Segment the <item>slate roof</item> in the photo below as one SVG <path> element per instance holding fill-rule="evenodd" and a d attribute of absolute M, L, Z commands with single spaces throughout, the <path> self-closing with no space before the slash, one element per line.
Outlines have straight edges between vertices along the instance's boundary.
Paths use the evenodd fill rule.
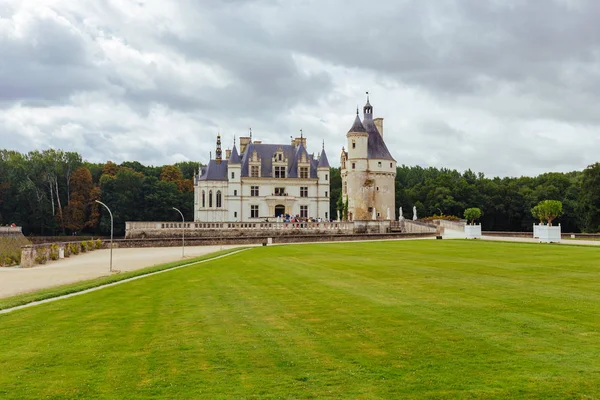
<path fill-rule="evenodd" d="M 319 158 L 317 168 L 324 167 L 328 168 L 330 167 L 324 148 Z"/>
<path fill-rule="evenodd" d="M 234 144 L 229 160 L 229 164 L 241 164 L 241 159 L 238 153 L 236 146 Z"/>
<path fill-rule="evenodd" d="M 280 147 L 288 161 L 286 178 L 298 178 L 297 163 L 298 158 L 305 152 L 307 160 L 310 162 L 310 167 L 309 178 L 317 178 L 317 174 L 316 170 L 318 161 L 313 159 L 307 152 L 304 146 L 301 143 L 297 148 L 292 145 L 268 144 L 262 144 L 249 143 L 242 155 L 241 177 L 249 177 L 249 161 L 254 151 L 256 151 L 261 160 L 261 177 L 273 177 L 272 165 L 273 156 Z"/>
<path fill-rule="evenodd" d="M 372 114 L 365 114 L 363 124 L 368 134 L 368 153 L 367 155 L 368 159 L 379 159 L 390 160 L 395 161 L 391 155 L 372 118 Z"/>
<path fill-rule="evenodd" d="M 217 164 L 216 160 L 210 160 L 207 166 L 203 168 L 200 175 L 197 180 L 200 181 L 227 181 L 227 169 L 228 161 L 224 160 L 219 164 Z"/>
<path fill-rule="evenodd" d="M 366 130 L 360 119 L 359 115 L 357 113 L 354 123 L 348 132 L 348 133 L 355 132 L 366 132 Z"/>

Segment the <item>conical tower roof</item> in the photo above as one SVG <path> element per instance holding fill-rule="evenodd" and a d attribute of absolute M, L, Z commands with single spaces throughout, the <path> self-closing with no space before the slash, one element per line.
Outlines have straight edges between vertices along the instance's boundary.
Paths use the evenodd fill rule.
<path fill-rule="evenodd" d="M 363 124 L 362 123 L 358 114 L 358 108 L 357 110 L 357 114 L 353 124 L 348 133 L 358 132 L 362 132 L 366 133 L 367 132 Z"/>
<path fill-rule="evenodd" d="M 320 156 L 317 168 L 321 168 L 323 167 L 328 168 L 330 167 L 325 151 L 324 147 Z"/>
<path fill-rule="evenodd" d="M 229 164 L 241 164 L 241 159 L 237 150 L 236 146 L 234 144 L 229 160 Z"/>

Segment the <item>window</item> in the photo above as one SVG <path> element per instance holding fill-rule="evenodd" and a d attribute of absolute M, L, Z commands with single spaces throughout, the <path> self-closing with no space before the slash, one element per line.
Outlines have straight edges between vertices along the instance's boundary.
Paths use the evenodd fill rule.
<path fill-rule="evenodd" d="M 381 168 L 382 166 L 382 162 L 378 162 L 378 167 Z"/>
<path fill-rule="evenodd" d="M 221 208 L 222 206 L 222 198 L 221 191 L 217 191 L 216 194 L 216 206 L 217 208 Z"/>
<path fill-rule="evenodd" d="M 394 167 L 393 166 L 393 165 L 390 161 L 390 168 Z"/>
<path fill-rule="evenodd" d="M 206 194 L 204 190 L 202 192 L 202 206 L 204 209 L 206 202 Z"/>
<path fill-rule="evenodd" d="M 212 196 L 213 198 L 212 194 L 212 190 L 210 191 L 209 192 L 209 200 L 208 198 L 209 207 L 213 207 Z"/>
<path fill-rule="evenodd" d="M 235 172 L 231 172 L 231 179 L 235 179 Z"/>
<path fill-rule="evenodd" d="M 257 205 L 252 205 L 250 206 L 251 210 L 251 218 L 258 218 L 259 214 L 259 206 Z"/>
<path fill-rule="evenodd" d="M 356 144 L 354 140 L 352 142 L 352 148 L 355 149 L 356 148 Z"/>
<path fill-rule="evenodd" d="M 308 218 L 308 206 L 306 205 L 301 205 L 300 208 L 300 217 L 303 218 Z"/>
<path fill-rule="evenodd" d="M 234 196 L 237 196 L 237 190 L 234 190 Z"/>
<path fill-rule="evenodd" d="M 376 191 L 379 191 L 379 187 L 376 187 Z"/>
<path fill-rule="evenodd" d="M 275 195 L 278 196 L 284 196 L 285 194 L 285 188 L 281 187 L 276 187 L 275 190 Z"/>
<path fill-rule="evenodd" d="M 300 187 L 300 197 L 308 197 L 308 187 Z"/>
<path fill-rule="evenodd" d="M 257 186 L 251 186 L 251 196 L 255 197 L 259 196 L 259 187 Z"/>
<path fill-rule="evenodd" d="M 352 169 L 355 169 L 355 163 L 352 163 Z"/>
<path fill-rule="evenodd" d="M 276 166 L 275 169 L 275 178 L 285 178 L 285 168 L 287 167 L 281 166 Z"/>
<path fill-rule="evenodd" d="M 238 211 L 234 212 L 234 218 L 237 218 L 237 212 Z"/>
<path fill-rule="evenodd" d="M 328 178 L 328 174 L 325 175 L 325 179 L 327 182 Z"/>
<path fill-rule="evenodd" d="M 325 193 L 325 197 L 328 197 L 328 193 L 327 190 Z"/>
<path fill-rule="evenodd" d="M 343 189 L 343 193 L 346 194 L 347 194 L 347 182 L 344 182 Z"/>
<path fill-rule="evenodd" d="M 278 155 L 278 161 L 282 161 L 282 155 L 280 152 Z"/>
<path fill-rule="evenodd" d="M 308 167 L 300 167 L 300 172 L 299 174 L 301 179 L 307 179 L 308 177 Z"/>
<path fill-rule="evenodd" d="M 259 177 L 259 166 L 251 166 L 251 177 Z"/>
<path fill-rule="evenodd" d="M 325 212 L 325 219 L 328 219 L 328 212 Z"/>

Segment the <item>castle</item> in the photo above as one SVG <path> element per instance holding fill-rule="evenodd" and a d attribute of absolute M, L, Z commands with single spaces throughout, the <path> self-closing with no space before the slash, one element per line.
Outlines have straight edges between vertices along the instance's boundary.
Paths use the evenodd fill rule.
<path fill-rule="evenodd" d="M 342 194 L 344 201 L 348 199 L 348 220 L 356 220 L 395 219 L 395 188 L 396 162 L 390 153 L 383 139 L 383 118 L 373 119 L 373 110 L 367 94 L 367 102 L 363 108 L 363 120 L 361 121 L 357 107 L 355 121 L 347 134 L 347 141 L 348 151 L 342 148 L 341 159 Z"/>
<path fill-rule="evenodd" d="M 195 193 L 194 212 L 194 221 L 213 222 L 229 221 L 248 222 L 258 222 L 270 218 L 291 216 L 306 220 L 329 220 L 330 186 L 329 178 L 330 168 L 324 147 L 317 159 L 306 150 L 306 138 L 302 135 L 292 140 L 291 144 L 264 144 L 259 141 L 253 141 L 251 132 L 249 137 L 241 137 L 239 154 L 235 142 L 232 151 L 226 150 L 225 159 L 222 158 L 221 137 L 217 136 L 216 158 L 210 160 L 207 166 L 203 167 L 194 178 Z"/>
<path fill-rule="evenodd" d="M 259 141 L 253 141 L 251 132 L 249 137 L 241 137 L 239 154 L 235 142 L 232 150 L 227 150 L 223 159 L 220 133 L 217 137 L 216 155 L 194 178 L 194 221 L 211 222 L 235 221 L 242 222 L 258 222 L 270 218 L 296 216 L 303 220 L 335 220 L 337 215 L 329 215 L 330 203 L 330 168 L 324 147 L 318 157 L 308 154 L 306 139 L 303 135 L 292 140 L 291 144 L 264 144 Z M 353 124 L 346 136 L 348 149 L 342 148 L 341 159 L 342 197 L 348 204 L 348 220 L 395 220 L 395 190 L 396 162 L 390 153 L 383 139 L 383 118 L 373 118 L 373 109 L 367 95 L 367 102 L 363 108 L 363 120 L 360 119 L 358 110 Z"/>

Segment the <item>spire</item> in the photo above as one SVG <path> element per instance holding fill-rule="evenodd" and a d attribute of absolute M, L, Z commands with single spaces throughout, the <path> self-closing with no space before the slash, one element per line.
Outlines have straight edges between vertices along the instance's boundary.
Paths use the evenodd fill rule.
<path fill-rule="evenodd" d="M 330 167 L 325 151 L 324 146 L 323 144 L 323 148 L 321 154 L 320 154 L 317 168 L 328 168 Z"/>
<path fill-rule="evenodd" d="M 220 134 L 219 132 L 217 136 L 216 151 L 216 163 L 219 164 L 221 163 L 222 159 L 221 139 L 221 138 Z"/>
<path fill-rule="evenodd" d="M 301 133 L 300 137 L 302 140 L 303 136 L 303 129 L 300 129 L 300 133 Z"/>
<path fill-rule="evenodd" d="M 355 118 L 354 122 L 348 133 L 357 132 L 362 133 L 366 133 L 366 130 L 360 119 L 359 115 L 357 114 Z"/>
<path fill-rule="evenodd" d="M 228 161 L 230 165 L 233 164 L 241 164 L 241 159 L 238 152 L 234 142 L 233 150 L 232 148 L 231 154 Z"/>
<path fill-rule="evenodd" d="M 367 101 L 364 107 L 363 108 L 364 118 L 367 119 L 372 119 L 373 108 L 370 103 L 369 98 L 369 92 L 366 92 L 367 97 Z"/>
<path fill-rule="evenodd" d="M 250 139 L 249 143 L 252 143 L 252 130 L 253 129 L 249 128 L 249 135 Z"/>

